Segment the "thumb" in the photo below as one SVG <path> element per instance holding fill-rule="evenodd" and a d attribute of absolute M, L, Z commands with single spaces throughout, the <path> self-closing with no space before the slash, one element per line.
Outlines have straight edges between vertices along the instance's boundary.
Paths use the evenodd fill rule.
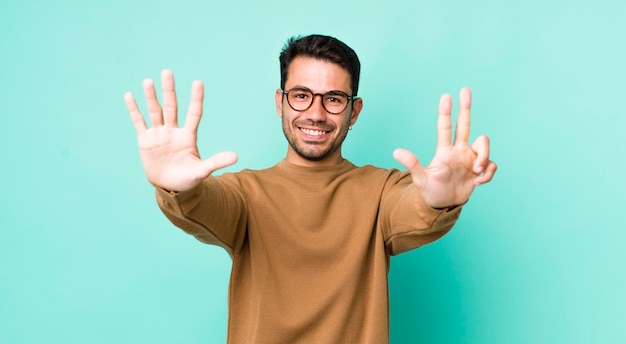
<path fill-rule="evenodd" d="M 201 162 L 201 170 L 204 178 L 217 170 L 237 163 L 238 157 L 236 153 L 228 151 L 224 152 L 220 152 Z"/>
<path fill-rule="evenodd" d="M 425 178 L 425 174 L 424 169 L 415 155 L 411 152 L 405 149 L 399 148 L 393 152 L 393 157 L 399 162 L 407 168 L 411 175 L 413 179 L 413 183 L 417 185 L 423 185 L 423 181 Z"/>

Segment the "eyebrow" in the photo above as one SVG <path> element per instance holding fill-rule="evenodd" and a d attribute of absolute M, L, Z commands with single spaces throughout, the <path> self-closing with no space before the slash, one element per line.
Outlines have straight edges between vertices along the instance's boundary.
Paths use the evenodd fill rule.
<path fill-rule="evenodd" d="M 340 94 L 350 96 L 349 93 L 344 91 L 335 89 L 324 92 L 316 92 L 305 86 L 297 85 L 289 89 L 290 90 L 297 89 L 301 89 L 308 90 L 316 94 Z"/>
<path fill-rule="evenodd" d="M 345 91 L 336 90 L 332 90 L 327 92 L 324 94 L 339 95 L 345 95 L 349 96 L 348 93 L 344 92 Z"/>

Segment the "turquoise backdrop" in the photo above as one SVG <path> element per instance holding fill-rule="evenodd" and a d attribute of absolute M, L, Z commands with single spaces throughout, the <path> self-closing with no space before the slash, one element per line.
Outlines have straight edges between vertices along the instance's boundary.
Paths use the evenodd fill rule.
<path fill-rule="evenodd" d="M 395 147 L 411 148 L 425 163 L 432 157 L 436 141 L 437 103 L 442 92 L 452 93 L 456 102 L 459 88 L 470 85 L 474 92 L 472 137 L 488 133 L 492 143 L 492 157 L 500 167 L 493 182 L 477 189 L 454 230 L 439 242 L 392 259 L 390 282 L 392 343 L 626 343 L 626 237 L 622 214 L 626 203 L 624 178 L 626 73 L 626 1 L 399 1 L 334 1 L 300 2 L 278 1 L 57 1 L 7 0 L 0 7 L 0 181 L 4 195 L 0 201 L 0 343 L 225 343 L 230 257 L 219 248 L 204 245 L 174 227 L 160 214 L 139 162 L 134 131 L 122 100 L 126 90 L 141 95 L 141 81 L 147 77 L 158 79 L 161 68 L 171 68 L 176 76 L 180 102 L 185 110 L 192 80 L 206 81 L 205 117 L 200 128 L 199 148 L 205 157 L 222 150 L 238 151 L 241 161 L 230 170 L 268 167 L 284 157 L 286 145 L 274 107 L 273 93 L 279 85 L 278 52 L 290 35 L 320 33 L 338 37 L 356 49 L 363 63 L 361 93 L 366 107 L 345 145 L 345 156 L 357 164 L 401 167 L 390 155 Z"/>

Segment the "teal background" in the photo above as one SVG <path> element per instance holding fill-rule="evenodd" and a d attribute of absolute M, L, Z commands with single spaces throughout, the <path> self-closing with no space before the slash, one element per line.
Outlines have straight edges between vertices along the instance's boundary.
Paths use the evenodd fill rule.
<path fill-rule="evenodd" d="M 382 2 L 346 1 L 290 2 L 280 1 L 53 1 L 6 1 L 0 9 L 0 173 L 3 196 L 0 201 L 0 343 L 225 343 L 230 257 L 219 248 L 203 245 L 171 225 L 159 211 L 138 159 L 135 134 L 122 101 L 124 91 L 141 95 L 141 81 L 147 77 L 158 79 L 161 68 L 171 68 L 176 76 L 180 103 L 185 110 L 192 80 L 201 78 L 206 84 L 205 117 L 200 128 L 199 150 L 206 156 L 225 149 L 237 151 L 241 160 L 232 170 L 267 167 L 284 157 L 287 148 L 274 107 L 273 93 L 279 85 L 278 52 L 290 35 L 320 33 L 336 36 L 356 49 L 363 64 L 361 92 L 366 107 L 345 145 L 344 155 L 357 164 L 401 167 L 390 155 L 395 147 L 411 148 L 425 163 L 432 157 L 436 141 L 435 127 L 439 95 L 449 91 L 457 101 L 459 88 L 470 85 L 474 92 L 472 137 L 488 133 L 499 169 L 493 182 L 477 189 L 454 230 L 439 242 L 392 259 L 390 282 L 392 343 L 626 343 L 626 236 L 621 214 L 626 203 L 623 177 L 626 77 L 626 4 L 621 1 L 388 1 Z"/>

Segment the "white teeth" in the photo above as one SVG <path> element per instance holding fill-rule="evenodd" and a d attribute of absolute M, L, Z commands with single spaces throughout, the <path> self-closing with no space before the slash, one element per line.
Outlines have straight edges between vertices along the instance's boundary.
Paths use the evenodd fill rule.
<path fill-rule="evenodd" d="M 301 130 L 305 133 L 309 135 L 316 136 L 320 136 L 324 134 L 325 133 L 324 131 L 316 130 L 301 128 Z"/>

